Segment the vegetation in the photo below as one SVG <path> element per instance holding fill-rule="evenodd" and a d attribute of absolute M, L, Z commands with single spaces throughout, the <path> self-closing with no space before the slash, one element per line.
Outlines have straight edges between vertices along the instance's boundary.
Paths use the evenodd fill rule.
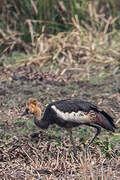
<path fill-rule="evenodd" d="M 116 0 L 111 0 L 107 1 L 101 0 L 96 1 L 80 0 L 73 0 L 67 1 L 63 0 L 59 1 L 53 0 L 34 0 L 36 1 L 30 0 L 16 1 L 0 0 L 0 10 L 1 14 L 0 21 L 0 39 L 1 37 L 0 46 L 0 53 L 2 56 L 5 52 L 9 53 L 14 50 L 21 50 L 27 53 L 32 52 L 36 49 L 36 46 L 41 34 L 58 34 L 59 32 L 72 31 L 74 28 L 73 19 L 77 18 L 79 23 L 86 29 L 90 31 L 95 37 L 99 32 L 104 34 L 108 33 L 113 35 L 115 28 L 119 29 L 120 25 L 119 16 L 120 18 L 119 11 L 120 3 Z"/>
<path fill-rule="evenodd" d="M 120 15 L 119 11 L 120 3 L 116 0 L 110 0 L 106 1 L 102 0 L 95 1 L 81 0 L 71 0 L 67 1 L 63 0 L 28 0 L 16 1 L 0 0 L 0 10 L 1 14 L 0 19 L 0 179 L 10 180 L 11 179 L 30 179 L 34 180 L 39 179 L 82 179 L 86 180 L 107 179 L 119 179 L 120 175 L 120 81 L 120 54 L 119 50 L 120 44 Z M 91 101 L 107 111 L 113 117 L 118 128 L 115 133 L 109 134 L 103 131 L 99 137 L 90 148 L 88 156 L 84 156 L 84 145 L 88 143 L 89 136 L 93 136 L 90 129 L 85 127 L 79 128 L 74 132 L 78 149 L 78 158 L 74 159 L 71 146 L 67 132 L 63 131 L 58 126 L 52 126 L 46 131 L 40 131 L 38 136 L 29 136 L 39 130 L 32 121 L 32 117 L 22 119 L 21 114 L 24 110 L 26 101 L 30 96 L 38 99 L 40 103 L 39 105 L 43 112 L 46 105 L 55 100 L 63 99 L 73 97 L 79 97 L 86 100 Z"/>

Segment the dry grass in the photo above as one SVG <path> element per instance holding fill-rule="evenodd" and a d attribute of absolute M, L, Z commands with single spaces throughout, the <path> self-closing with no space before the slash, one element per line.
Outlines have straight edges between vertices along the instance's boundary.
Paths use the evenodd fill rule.
<path fill-rule="evenodd" d="M 60 135 L 62 139 L 60 144 L 56 139 L 49 137 L 56 130 L 52 128 L 50 135 L 42 131 L 37 142 L 25 134 L 33 132 L 33 124 L 31 129 L 25 119 L 20 121 L 14 122 L 22 111 L 21 105 L 25 105 L 25 100 L 29 97 L 33 96 L 38 98 L 42 101 L 44 105 L 54 100 L 71 97 L 84 97 L 109 110 L 114 115 L 116 124 L 119 126 L 120 116 L 119 108 L 120 104 L 120 85 L 118 71 L 119 73 L 119 38 L 120 34 L 114 31 L 111 33 L 107 33 L 108 27 L 116 20 L 111 18 L 107 20 L 101 19 L 101 26 L 103 25 L 102 22 L 106 23 L 105 29 L 99 34 L 93 26 L 93 33 L 88 25 L 85 25 L 89 31 L 80 26 L 80 25 L 76 16 L 73 20 L 73 22 L 75 29 L 70 32 L 59 33 L 57 36 L 50 35 L 46 35 L 43 27 L 43 33 L 36 36 L 32 26 L 32 21 L 27 21 L 31 35 L 33 49 L 32 47 L 33 55 L 18 58 L 13 69 L 3 63 L 0 64 L 0 81 L 1 85 L 0 92 L 0 108 L 1 134 L 6 132 L 8 137 L 1 137 L 0 146 L 0 178 L 3 180 L 36 180 L 40 179 L 45 180 L 62 180 L 67 179 L 80 180 L 118 180 L 120 176 L 120 158 L 119 154 L 120 150 L 119 138 L 116 140 L 114 136 L 111 143 L 109 135 L 104 137 L 91 147 L 88 156 L 83 155 L 84 148 L 80 143 L 79 137 L 76 138 L 76 143 L 80 148 L 77 159 L 74 159 L 72 151 L 72 147 L 69 141 L 69 137 L 61 131 Z M 1 45 L 5 44 L 5 48 L 2 54 L 6 53 L 9 50 L 13 50 L 16 45 L 21 46 L 27 54 L 31 51 L 31 47 L 23 43 L 18 37 L 16 32 L 7 32 L 6 34 L 0 30 L 1 38 Z M 26 128 L 24 136 L 21 136 L 23 127 Z M 108 148 L 106 151 L 106 138 L 107 137 Z M 119 137 L 119 129 L 118 128 L 116 135 Z M 49 148 L 48 141 L 52 141 Z M 102 81 L 104 77 L 108 80 Z M 45 73 L 46 69 L 50 72 Z M 115 145 L 113 148 L 110 146 Z M 9 134 L 9 128 L 11 129 Z M 14 136 L 14 131 L 16 131 Z"/>
<path fill-rule="evenodd" d="M 87 30 L 80 26 L 80 25 L 76 16 L 73 21 L 75 28 L 73 31 L 69 32 L 58 33 L 56 36 L 52 35 L 45 35 L 43 27 L 43 34 L 34 37 L 35 33 L 32 27 L 32 23 L 29 19 L 28 23 L 30 27 L 31 31 L 31 38 L 33 42 L 34 46 L 33 51 L 34 53 L 29 56 L 21 58 L 16 59 L 18 66 L 23 62 L 29 64 L 34 63 L 34 65 L 39 66 L 41 69 L 45 67 L 49 67 L 49 71 L 53 70 L 56 65 L 56 75 L 62 76 L 68 72 L 72 71 L 73 72 L 79 72 L 79 76 L 83 79 L 87 79 L 89 80 L 92 73 L 97 72 L 100 77 L 104 76 L 104 70 L 108 70 L 110 73 L 112 70 L 115 75 L 119 70 L 119 55 L 120 57 L 119 48 L 119 41 L 117 40 L 120 34 L 114 30 L 113 32 L 107 33 L 108 27 L 116 20 L 111 18 L 107 20 L 102 20 L 106 25 L 103 31 L 99 33 L 95 30 L 95 32 L 91 31 L 89 26 L 87 25 L 88 30 Z M 12 41 L 13 45 L 9 43 L 9 48 L 12 48 L 18 41 L 14 39 L 16 41 Z M 14 32 L 10 38 L 15 37 Z M 77 79 L 80 77 L 74 77 Z M 103 25 L 101 21 L 101 26 Z M 27 50 L 29 48 L 26 48 L 26 52 Z M 15 65 L 16 68 L 16 62 Z"/>
<path fill-rule="evenodd" d="M 69 137 L 63 129 L 56 129 L 56 127 L 50 127 L 47 132 L 40 130 L 39 138 L 30 138 L 29 134 L 35 131 L 34 126 L 28 119 L 21 119 L 20 115 L 23 111 L 26 99 L 31 96 L 31 92 L 34 88 L 35 93 L 32 93 L 33 96 L 38 98 L 45 105 L 47 100 L 48 104 L 51 100 L 66 98 L 70 96 L 77 97 L 82 96 L 79 94 L 79 87 L 81 92 L 87 94 L 91 87 L 92 94 L 90 98 L 97 104 L 113 113 L 116 125 L 119 126 L 119 118 L 120 114 L 119 110 L 120 98 L 120 93 L 115 93 L 109 94 L 108 89 L 112 89 L 108 80 L 102 86 L 102 91 L 100 86 L 101 95 L 93 92 L 93 89 L 98 89 L 88 82 L 77 86 L 77 83 L 73 84 L 72 79 L 65 81 L 65 86 L 59 87 L 59 81 L 56 81 L 58 77 L 53 75 L 36 72 L 35 68 L 30 64 L 16 69 L 16 80 L 12 79 L 3 89 L 1 93 L 0 114 L 1 131 L 0 150 L 0 176 L 1 180 L 39 180 L 37 179 L 48 180 L 64 179 L 83 180 L 104 180 L 113 179 L 118 180 L 120 175 L 120 157 L 119 128 L 114 135 L 112 135 L 103 132 L 91 147 L 88 155 L 84 156 L 84 147 L 83 143 L 93 134 L 87 132 L 79 134 L 82 129 L 77 129 L 74 134 L 76 141 L 76 145 L 79 147 L 77 159 L 74 159 L 70 142 Z M 67 93 L 64 98 L 62 90 L 65 91 L 64 87 L 67 87 Z M 69 91 L 70 87 L 69 88 L 70 83 L 74 87 L 73 91 Z M 106 85 L 107 82 L 107 93 L 105 94 L 104 92 Z M 37 79 L 41 74 L 42 81 Z M 110 84 L 115 87 L 114 81 Z M 57 84 L 59 89 L 56 88 Z M 24 94 L 25 90 L 27 94 Z M 33 117 L 29 117 L 30 120 Z M 22 132 L 24 128 L 25 132 Z"/>
<path fill-rule="evenodd" d="M 46 35 L 45 31 L 45 27 L 43 26 L 41 34 L 36 34 L 33 27 L 32 23 L 39 22 L 35 20 L 25 20 L 28 25 L 31 38 L 31 45 L 24 42 L 21 38 L 21 34 L 16 31 L 12 31 L 8 28 L 5 33 L 1 28 L 0 31 L 1 39 L 0 44 L 3 49 L 1 49 L 1 55 L 7 53 L 11 54 L 16 48 L 24 50 L 28 54 L 32 52 L 31 56 L 26 61 L 39 62 L 41 67 L 47 64 L 59 64 L 59 67 L 63 68 L 67 67 L 69 70 L 69 67 L 76 67 L 78 63 L 81 64 L 86 64 L 86 72 L 95 67 L 99 70 L 101 62 L 104 66 L 110 64 L 115 67 L 119 62 L 119 55 L 120 57 L 119 48 L 119 40 L 118 40 L 120 36 L 119 32 L 114 29 L 114 25 L 117 19 L 118 18 L 112 18 L 111 16 L 107 19 L 104 18 L 103 14 L 100 15 L 95 12 L 95 7 L 89 4 L 89 14 L 91 19 L 93 18 L 95 22 L 99 22 L 99 26 L 100 32 L 98 29 L 97 24 L 93 24 L 89 25 L 84 22 L 85 29 L 79 23 L 78 17 L 76 16 L 72 18 L 72 22 L 74 29 L 70 32 L 61 32 L 56 35 Z M 109 33 L 109 27 L 112 27 L 112 31 Z M 18 59 L 18 63 L 21 63 L 20 59 Z M 23 61 L 27 59 L 23 59 Z"/>
<path fill-rule="evenodd" d="M 101 180 L 114 179 L 118 180 L 120 175 L 120 158 L 115 154 L 109 159 L 105 158 L 103 153 L 101 154 L 99 147 L 92 147 L 92 152 L 86 156 L 83 154 L 83 150 L 78 153 L 77 159 L 74 159 L 72 152 L 72 148 L 70 144 L 69 145 L 68 140 L 65 136 L 60 146 L 54 146 L 54 142 L 50 144 L 49 151 L 47 150 L 48 144 L 48 140 L 53 141 L 48 135 L 43 132 L 40 133 L 40 138 L 38 143 L 32 142 L 28 137 L 21 139 L 14 137 L 14 141 L 12 141 L 5 145 L 0 147 L 1 157 L 0 156 L 1 162 L 0 161 L 1 170 L 0 175 L 1 179 L 16 179 L 20 180 L 25 179 L 29 179 L 33 180 L 38 179 L 48 180 L 65 179 L 73 179 L 96 180 L 96 178 Z"/>

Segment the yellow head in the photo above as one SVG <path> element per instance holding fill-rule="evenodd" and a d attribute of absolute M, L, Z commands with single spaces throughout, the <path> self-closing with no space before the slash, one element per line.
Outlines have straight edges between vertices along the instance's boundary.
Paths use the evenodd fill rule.
<path fill-rule="evenodd" d="M 23 116 L 27 114 L 34 114 L 39 121 L 41 117 L 41 111 L 39 107 L 37 106 L 38 102 L 37 100 L 33 98 L 29 98 L 24 112 L 22 115 Z"/>

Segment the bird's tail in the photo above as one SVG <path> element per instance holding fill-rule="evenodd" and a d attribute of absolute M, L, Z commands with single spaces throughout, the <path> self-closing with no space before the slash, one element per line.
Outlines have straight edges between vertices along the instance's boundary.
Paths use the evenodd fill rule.
<path fill-rule="evenodd" d="M 97 113 L 97 117 L 96 124 L 97 124 L 109 131 L 113 131 L 114 132 L 116 128 L 116 126 L 115 126 L 113 118 L 104 111 L 99 111 L 99 113 Z"/>

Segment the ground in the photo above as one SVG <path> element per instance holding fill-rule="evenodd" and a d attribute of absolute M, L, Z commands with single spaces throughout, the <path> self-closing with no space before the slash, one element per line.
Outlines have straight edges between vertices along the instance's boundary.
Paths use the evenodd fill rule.
<path fill-rule="evenodd" d="M 1 70 L 0 89 L 0 179 L 11 180 L 48 180 L 46 179 L 53 180 L 59 179 L 60 180 L 69 179 L 78 180 L 89 179 L 93 180 L 97 179 L 101 180 L 102 179 L 117 180 L 120 176 L 120 131 L 119 127 L 120 117 L 120 73 L 114 73 L 111 69 L 108 64 L 103 65 L 100 72 L 92 66 L 88 72 L 86 68 L 87 66 L 83 64 L 76 67 L 72 67 L 66 66 L 65 68 L 61 68 L 57 74 L 57 66 L 50 70 L 45 67 L 34 64 L 35 63 L 23 63 L 22 65 L 15 67 L 9 67 L 2 63 L 0 65 Z M 55 100 L 78 97 L 91 102 L 106 110 L 113 118 L 118 128 L 115 133 L 109 133 L 104 130 L 103 129 L 101 134 L 91 147 L 87 156 L 84 153 L 84 147 L 95 131 L 91 128 L 83 127 L 79 127 L 73 132 L 77 147 L 78 147 L 78 152 L 77 159 L 74 158 L 71 145 L 68 134 L 65 130 L 53 125 L 48 130 L 44 131 L 37 128 L 34 124 L 32 116 L 22 118 L 21 115 L 24 110 L 26 102 L 29 97 L 33 97 L 38 99 L 38 101 L 43 113 L 46 105 Z M 39 130 L 39 135 L 33 135 L 33 133 L 38 132 Z"/>

